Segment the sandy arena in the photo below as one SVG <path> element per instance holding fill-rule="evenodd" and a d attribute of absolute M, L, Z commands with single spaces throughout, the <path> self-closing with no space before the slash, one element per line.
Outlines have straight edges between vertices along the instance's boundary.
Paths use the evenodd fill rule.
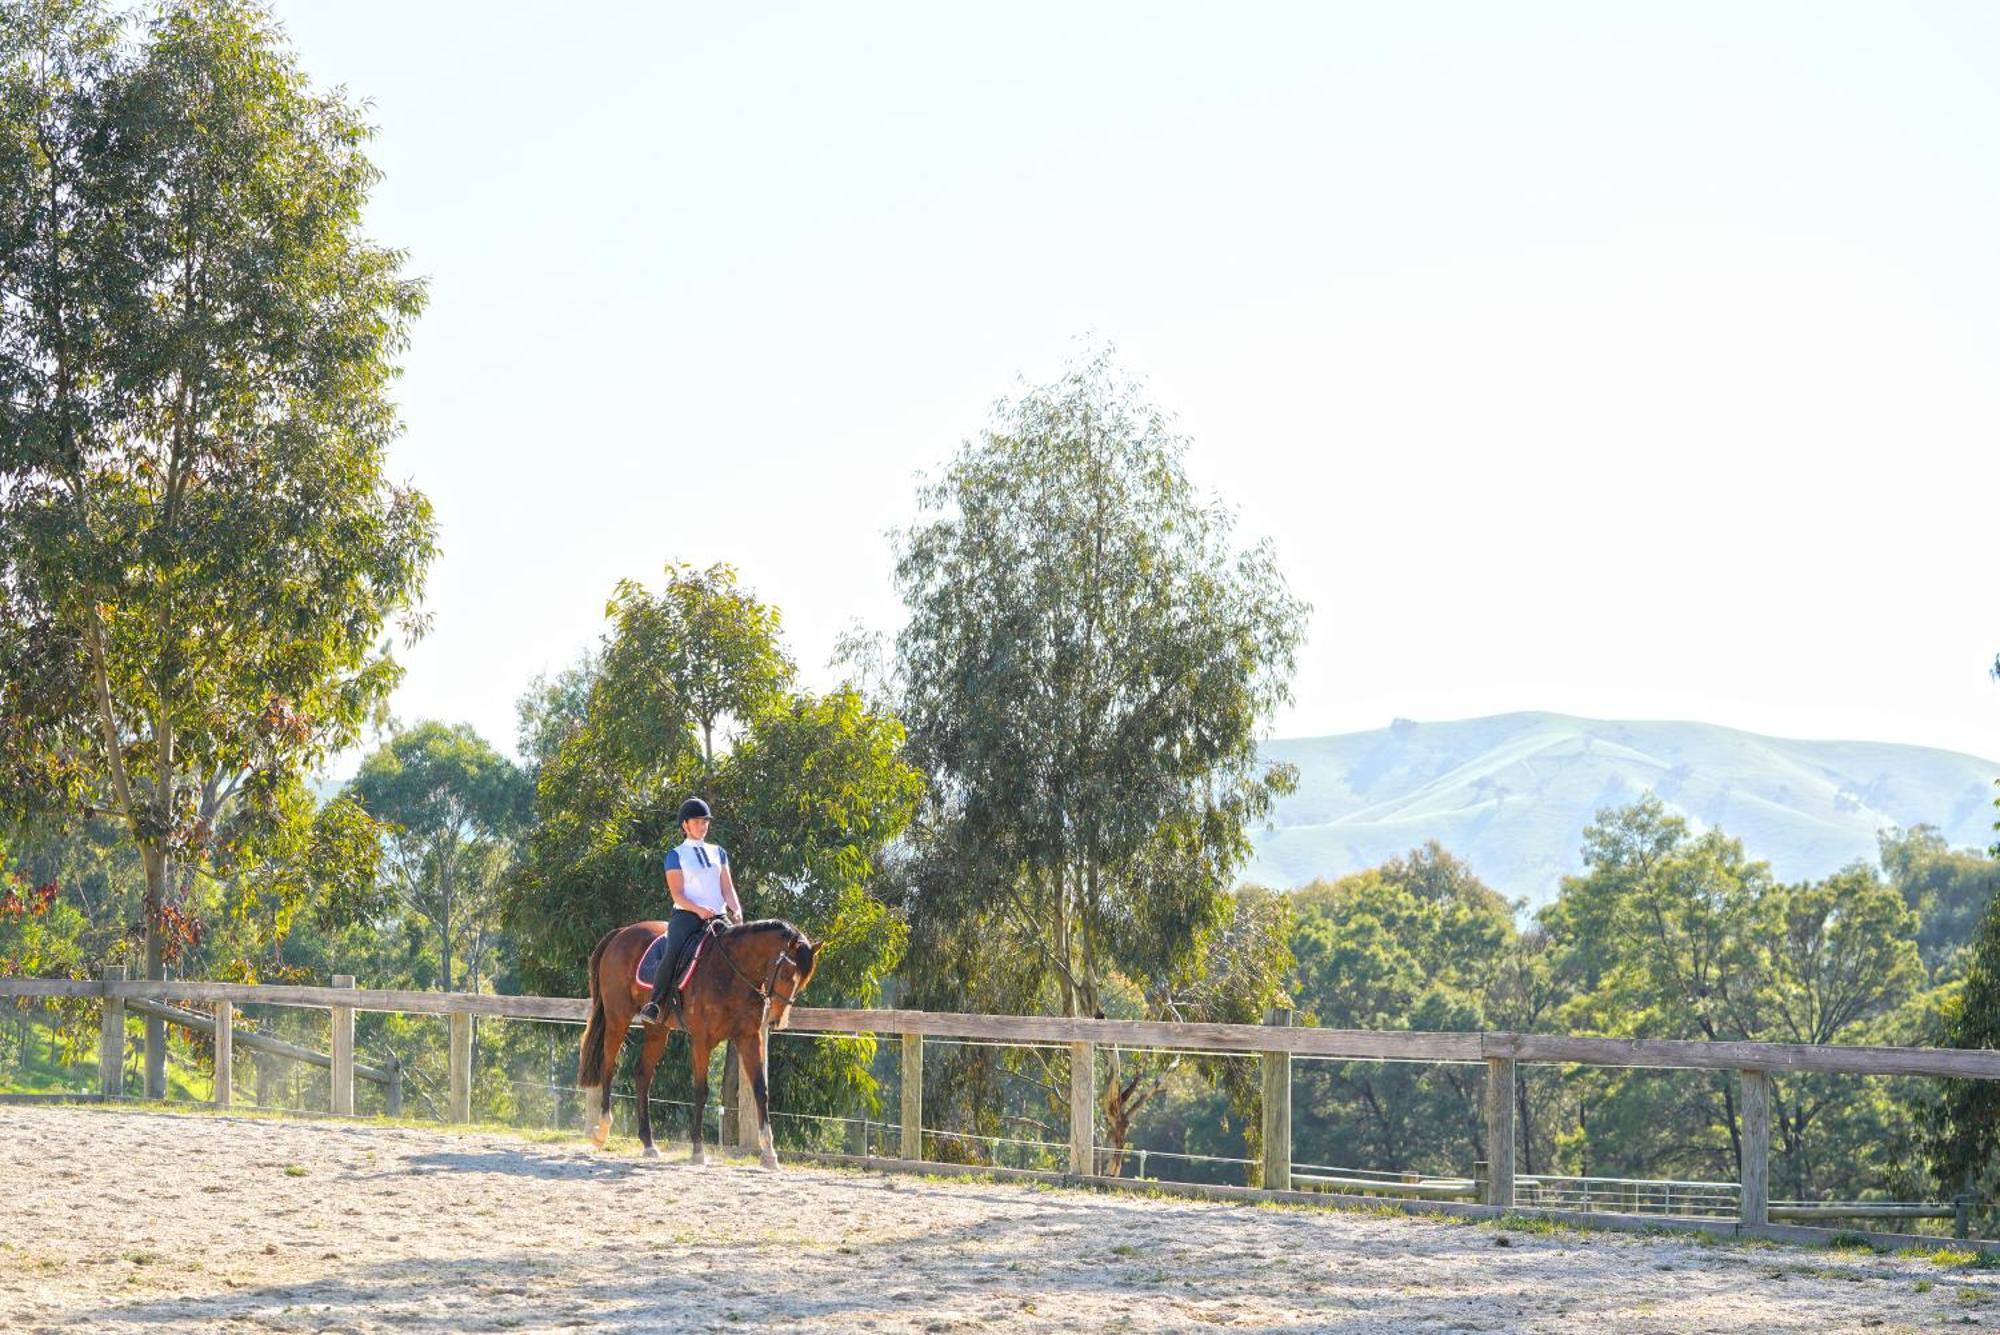
<path fill-rule="evenodd" d="M 1750 1247 L 1592 1232 L 1545 1235 L 1330 1210 L 1261 1208 L 788 1166 L 773 1175 L 745 1162 L 642 1161 L 629 1137 L 603 1152 L 494 1134 L 68 1107 L 0 1107 L 0 1332 L 223 1331 L 361 1332 L 754 1330 L 819 1331 L 1081 1330 L 1502 1331 L 1910 1330 L 2000 1325 L 2000 1272 L 1942 1268 L 1926 1259 L 1795 1247 Z"/>

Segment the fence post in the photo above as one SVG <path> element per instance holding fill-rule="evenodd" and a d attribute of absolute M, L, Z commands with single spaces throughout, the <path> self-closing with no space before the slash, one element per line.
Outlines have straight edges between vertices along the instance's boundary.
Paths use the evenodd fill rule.
<path fill-rule="evenodd" d="M 101 1021 L 100 1076 L 101 1094 L 106 1101 L 122 1098 L 124 1084 L 125 1022 L 125 1005 L 122 997 L 108 996 L 104 998 Z M 102 971 L 102 980 L 107 983 L 124 982 L 127 974 L 126 966 L 106 965 Z"/>
<path fill-rule="evenodd" d="M 1289 1052 L 1264 1051 L 1262 1055 L 1262 1187 L 1268 1190 L 1291 1190 L 1292 1179 L 1291 1056 Z M 1265 1013 L 1265 1026 L 1291 1027 L 1294 1012 L 1284 1007 L 1272 1007 Z"/>
<path fill-rule="evenodd" d="M 1514 1057 L 1492 1057 L 1487 1060 L 1488 1070 L 1486 1089 L 1487 1155 L 1486 1204 L 1510 1210 L 1515 1204 L 1515 1121 L 1517 1066 Z"/>
<path fill-rule="evenodd" d="M 1070 1107 L 1069 1172 L 1077 1177 L 1095 1175 L 1095 1043 L 1074 1040 L 1070 1045 Z"/>
<path fill-rule="evenodd" d="M 917 1161 L 922 1160 L 922 1119 L 923 1055 L 921 1034 L 906 1032 L 901 1035 L 901 1132 L 900 1155 L 904 1160 Z"/>
<path fill-rule="evenodd" d="M 465 1012 L 455 1012 L 449 1015 L 449 1120 L 454 1123 L 467 1123 L 471 1121 L 472 1016 Z"/>
<path fill-rule="evenodd" d="M 350 1006 L 332 1006 L 331 1011 L 331 1111 L 336 1115 L 352 1115 L 354 1110 L 354 1009 Z M 355 976 L 335 974 L 331 980 L 333 989 L 355 990 Z"/>
<path fill-rule="evenodd" d="M 226 999 L 213 1003 L 215 1030 L 213 1043 L 214 1057 L 214 1102 L 218 1108 L 229 1108 L 233 1101 L 233 1003 Z"/>
<path fill-rule="evenodd" d="M 1768 1165 L 1771 1106 L 1771 1077 L 1767 1071 L 1744 1070 L 1739 1073 L 1742 1105 L 1741 1184 L 1741 1223 L 1756 1225 L 1768 1224 Z"/>
<path fill-rule="evenodd" d="M 716 1101 L 718 1109 L 718 1147 L 732 1147 L 741 1145 L 739 1109 L 741 1104 L 740 1066 L 732 1043 L 726 1050 L 722 1064 L 722 1078 Z"/>
<path fill-rule="evenodd" d="M 1973 1198 L 1971 1193 L 1961 1192 L 1954 1199 L 1954 1238 L 1960 1240 L 1968 1239 L 1970 1234 L 1970 1209 Z"/>
<path fill-rule="evenodd" d="M 387 1068 L 390 1078 L 387 1087 L 386 1095 L 387 1117 L 398 1118 L 403 1115 L 404 1079 L 403 1066 L 399 1057 L 391 1053 L 387 1063 Z"/>

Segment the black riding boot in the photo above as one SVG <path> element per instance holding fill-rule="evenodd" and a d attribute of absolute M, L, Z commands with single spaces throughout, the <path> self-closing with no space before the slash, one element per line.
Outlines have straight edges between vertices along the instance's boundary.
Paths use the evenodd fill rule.
<path fill-rule="evenodd" d="M 658 1023 L 664 1008 L 670 1008 L 678 1015 L 680 1008 L 680 995 L 674 985 L 680 968 L 681 954 L 691 940 L 701 929 L 703 921 L 700 915 L 684 909 L 676 909 L 668 921 L 667 942 L 650 999 L 638 1014 L 647 1023 Z"/>

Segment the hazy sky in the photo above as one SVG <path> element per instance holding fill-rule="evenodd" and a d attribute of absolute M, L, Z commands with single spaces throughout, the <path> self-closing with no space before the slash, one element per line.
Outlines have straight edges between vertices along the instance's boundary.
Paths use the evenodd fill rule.
<path fill-rule="evenodd" d="M 433 284 L 400 390 L 408 429 L 392 463 L 436 502 L 445 550 L 431 577 L 435 633 L 409 653 L 397 715 L 467 721 L 509 747 L 522 688 L 595 640 L 614 581 L 725 559 L 784 614 L 790 648 L 816 683 L 840 628 L 899 624 L 887 532 L 913 517 L 916 473 L 937 467 L 1019 377 L 1049 378 L 1086 332 L 1110 340 L 1192 438 L 1191 470 L 1277 545 L 1292 585 L 1316 607 L 1283 736 L 1518 709 L 1710 721 L 1791 736 L 1908 740 L 2000 758 L 2000 689 L 1984 673 L 2000 646 L 1996 431 L 2000 424 L 2000 5 L 1373 4 L 615 5 L 286 0 L 277 6 L 312 76 L 372 100 L 383 169 L 371 226 Z"/>

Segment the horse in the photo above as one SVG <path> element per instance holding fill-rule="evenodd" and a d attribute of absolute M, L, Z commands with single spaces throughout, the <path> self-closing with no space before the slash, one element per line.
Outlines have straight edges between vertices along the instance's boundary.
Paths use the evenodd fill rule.
<path fill-rule="evenodd" d="M 690 1163 L 704 1164 L 703 1124 L 710 1056 L 717 1044 L 728 1041 L 755 1098 L 761 1163 L 768 1169 L 778 1166 L 769 1122 L 765 1043 L 768 1029 L 785 1027 L 792 1005 L 814 972 L 816 947 L 796 926 L 778 918 L 741 924 L 707 938 L 693 976 L 683 993 L 679 1017 L 667 1006 L 660 1021 L 645 1025 L 637 1069 L 638 1131 L 647 1157 L 656 1157 L 648 1098 L 653 1075 L 673 1027 L 684 1027 L 689 1036 L 693 1097 Z M 652 991 L 636 980 L 640 959 L 668 924 L 646 920 L 614 929 L 601 939 L 588 957 L 590 1011 L 579 1058 L 578 1085 L 601 1090 L 599 1115 L 590 1136 L 601 1150 L 610 1132 L 612 1075 L 633 1019 Z M 675 968 L 675 961 L 662 961 L 660 968 Z"/>

